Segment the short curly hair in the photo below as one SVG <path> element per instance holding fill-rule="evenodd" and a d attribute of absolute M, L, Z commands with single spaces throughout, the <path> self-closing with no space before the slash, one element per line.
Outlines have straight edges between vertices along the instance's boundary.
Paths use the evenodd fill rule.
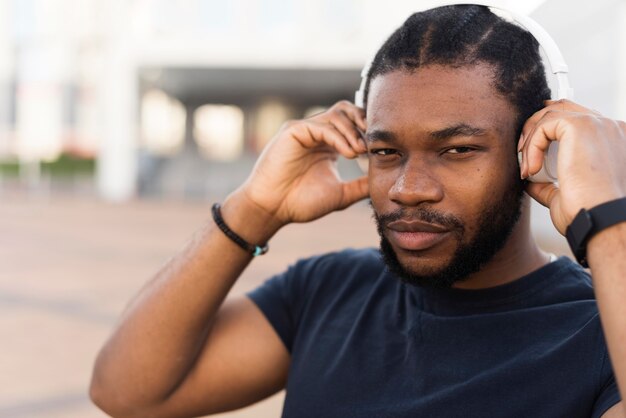
<path fill-rule="evenodd" d="M 525 29 L 498 16 L 491 12 L 488 7 L 473 5 L 457 5 L 440 7 L 413 14 L 391 35 L 377 53 L 368 72 L 364 92 L 364 103 L 366 107 L 370 83 L 375 77 L 397 70 L 415 71 L 421 67 L 436 64 L 460 68 L 485 62 L 494 69 L 494 87 L 517 109 L 518 135 L 525 120 L 542 107 L 544 100 L 551 98 L 543 64 L 539 52 L 539 45 L 536 39 Z"/>

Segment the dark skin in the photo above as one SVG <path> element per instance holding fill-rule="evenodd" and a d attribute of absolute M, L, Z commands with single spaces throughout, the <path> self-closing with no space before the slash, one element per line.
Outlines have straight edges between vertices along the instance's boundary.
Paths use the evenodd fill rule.
<path fill-rule="evenodd" d="M 424 201 L 463 220 L 470 235 L 483 208 L 496 200 L 505 180 L 498 174 L 515 164 L 512 120 L 514 112 L 489 84 L 489 67 L 477 66 L 468 69 L 426 68 L 412 74 L 393 72 L 373 79 L 367 122 L 364 111 L 345 101 L 310 119 L 287 122 L 264 151 L 247 181 L 227 198 L 221 210 L 226 223 L 251 243 L 264 243 L 288 223 L 311 221 L 370 196 L 377 211 L 386 211 L 401 205 L 418 205 Z M 95 364 L 90 393 L 95 403 L 114 417 L 183 418 L 210 414 L 243 407 L 273 394 L 285 386 L 291 356 L 261 311 L 247 297 L 226 299 L 230 289 L 252 258 L 209 221 L 180 253 L 171 259 L 129 304 L 116 330 L 102 349 Z M 550 208 L 555 227 L 562 233 L 579 209 L 626 195 L 626 124 L 603 118 L 571 102 L 551 103 L 527 122 L 519 146 L 524 156 L 522 176 L 538 172 L 545 147 L 551 140 L 560 140 L 559 167 L 560 188 L 550 185 L 532 185 L 526 190 L 535 199 Z M 626 387 L 626 282 L 618 280 L 626 269 L 626 223 L 605 230 L 590 241 L 588 251 L 602 322 L 619 387 Z M 506 246 L 481 270 L 462 285 L 475 288 L 492 286 L 516 279 L 548 261 L 531 240 L 527 205 Z M 394 149 L 401 150 L 401 158 L 387 165 L 371 160 L 369 176 L 345 182 L 336 175 L 336 157 L 354 158 L 367 150 L 358 131 L 367 131 L 371 139 L 375 130 L 394 133 Z M 417 270 L 423 263 L 433 269 L 446 262 L 456 243 L 445 237 L 420 259 L 404 254 L 402 260 Z M 459 122 L 480 126 L 484 135 L 463 135 L 445 139 L 455 151 L 440 153 L 441 139 L 435 144 L 428 134 Z M 605 413 L 603 418 L 624 416 L 620 403 Z M 369 143 L 370 150 L 393 147 L 378 141 Z M 480 150 L 466 157 L 468 142 Z"/>

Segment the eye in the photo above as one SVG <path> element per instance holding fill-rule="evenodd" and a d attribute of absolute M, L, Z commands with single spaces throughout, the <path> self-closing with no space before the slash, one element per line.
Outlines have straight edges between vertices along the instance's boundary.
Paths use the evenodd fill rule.
<path fill-rule="evenodd" d="M 379 149 L 372 149 L 370 150 L 370 154 L 378 156 L 387 156 L 397 154 L 397 151 L 393 149 L 386 148 L 383 148 Z"/>
<path fill-rule="evenodd" d="M 457 155 L 471 153 L 469 152 L 475 151 L 475 148 L 470 147 L 466 146 L 458 146 L 460 147 L 455 147 L 447 149 L 445 153 Z"/>

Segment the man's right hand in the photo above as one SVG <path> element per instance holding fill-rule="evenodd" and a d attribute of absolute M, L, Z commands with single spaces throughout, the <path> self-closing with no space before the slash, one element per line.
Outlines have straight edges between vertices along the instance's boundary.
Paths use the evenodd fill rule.
<path fill-rule="evenodd" d="M 280 226 L 293 222 L 306 222 L 314 220 L 334 211 L 343 209 L 368 196 L 368 186 L 366 176 L 350 181 L 342 182 L 335 167 L 338 154 L 350 160 L 367 151 L 361 132 L 366 131 L 365 112 L 348 101 L 340 101 L 326 111 L 306 119 L 286 122 L 262 153 L 250 176 L 239 190 L 252 203 L 264 211 Z"/>

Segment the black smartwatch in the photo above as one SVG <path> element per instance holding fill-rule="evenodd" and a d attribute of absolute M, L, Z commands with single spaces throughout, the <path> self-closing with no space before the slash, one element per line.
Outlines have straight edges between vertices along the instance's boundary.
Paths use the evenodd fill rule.
<path fill-rule="evenodd" d="M 587 244 L 592 237 L 599 232 L 609 227 L 621 222 L 626 222 L 626 197 L 604 203 L 587 210 L 583 208 L 578 213 L 566 230 L 566 238 L 573 253 L 579 263 L 584 267 L 588 267 L 587 258 Z"/>

